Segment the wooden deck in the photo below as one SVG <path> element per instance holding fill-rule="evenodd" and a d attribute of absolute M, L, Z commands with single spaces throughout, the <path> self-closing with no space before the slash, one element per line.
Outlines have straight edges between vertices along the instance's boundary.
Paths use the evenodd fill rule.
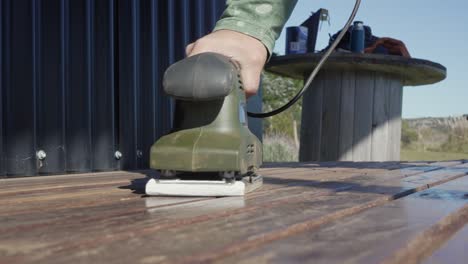
<path fill-rule="evenodd" d="M 145 172 L 120 172 L 10 179 L 0 179 L 0 263 L 256 263 L 467 263 L 468 255 L 468 163 L 461 161 L 431 163 L 306 163 L 270 164 L 261 170 L 265 178 L 264 187 L 244 197 L 218 198 L 172 198 L 144 197 L 143 188 L 147 178 Z"/>

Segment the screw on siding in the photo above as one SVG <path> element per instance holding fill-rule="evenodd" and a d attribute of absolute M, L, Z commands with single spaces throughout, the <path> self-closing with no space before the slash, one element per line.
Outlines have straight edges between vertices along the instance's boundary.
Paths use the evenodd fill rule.
<path fill-rule="evenodd" d="M 143 155 L 142 151 L 141 150 L 137 150 L 136 153 L 137 158 L 141 158 Z"/>
<path fill-rule="evenodd" d="M 116 152 L 115 150 L 114 156 L 116 160 L 120 160 L 122 157 L 123 156 L 121 152 L 117 150 Z"/>
<path fill-rule="evenodd" d="M 36 157 L 37 159 L 42 161 L 43 160 L 45 159 L 47 155 L 45 151 L 44 150 L 40 150 L 36 152 Z"/>
<path fill-rule="evenodd" d="M 37 163 L 38 169 L 42 168 L 44 166 L 43 161 L 43 159 L 44 161 L 47 155 L 45 151 L 43 150 L 38 150 L 36 153 Z"/>

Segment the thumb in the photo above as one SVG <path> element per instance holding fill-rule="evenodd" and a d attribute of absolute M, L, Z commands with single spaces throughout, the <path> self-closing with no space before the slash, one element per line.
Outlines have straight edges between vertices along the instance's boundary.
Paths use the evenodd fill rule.
<path fill-rule="evenodd" d="M 190 44 L 186 46 L 186 48 L 185 52 L 187 57 L 191 57 L 190 56 L 195 46 L 195 43 L 190 43 Z"/>

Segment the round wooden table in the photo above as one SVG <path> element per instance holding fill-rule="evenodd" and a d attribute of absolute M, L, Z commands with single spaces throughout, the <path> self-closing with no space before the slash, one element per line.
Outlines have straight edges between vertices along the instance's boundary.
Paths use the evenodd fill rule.
<path fill-rule="evenodd" d="M 304 95 L 303 100 L 299 161 L 388 161 L 400 159 L 402 96 L 403 86 L 413 86 L 437 83 L 446 78 L 446 68 L 438 63 L 420 59 L 409 59 L 398 56 L 371 54 L 335 53 L 330 57 L 309 89 Z M 268 71 L 285 76 L 302 79 L 307 78 L 320 59 L 322 54 L 298 54 L 272 57 L 266 68 Z"/>

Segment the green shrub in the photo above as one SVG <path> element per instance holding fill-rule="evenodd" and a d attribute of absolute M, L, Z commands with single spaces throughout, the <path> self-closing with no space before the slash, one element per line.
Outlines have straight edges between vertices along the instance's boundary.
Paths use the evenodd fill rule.
<path fill-rule="evenodd" d="M 456 126 L 451 132 L 448 137 L 447 141 L 442 144 L 440 148 L 442 151 L 447 152 L 464 153 L 468 153 L 468 129 L 457 127 Z"/>
<path fill-rule="evenodd" d="M 402 147 L 407 148 L 414 142 L 418 141 L 418 134 L 415 130 L 410 128 L 408 122 L 404 120 L 402 122 L 402 128 L 401 141 Z"/>
<path fill-rule="evenodd" d="M 289 162 L 298 161 L 298 149 L 295 144 L 293 140 L 286 136 L 282 135 L 265 135 L 263 142 L 263 160 L 266 162 Z"/>
<path fill-rule="evenodd" d="M 269 72 L 264 72 L 262 79 L 263 101 L 263 111 L 267 112 L 280 107 L 287 103 L 297 92 L 302 86 L 303 81 L 280 76 Z M 264 119 L 264 134 L 281 134 L 293 139 L 298 136 L 297 133 L 297 129 L 300 125 L 300 119 L 302 108 L 302 100 L 299 101 L 283 113 Z"/>

